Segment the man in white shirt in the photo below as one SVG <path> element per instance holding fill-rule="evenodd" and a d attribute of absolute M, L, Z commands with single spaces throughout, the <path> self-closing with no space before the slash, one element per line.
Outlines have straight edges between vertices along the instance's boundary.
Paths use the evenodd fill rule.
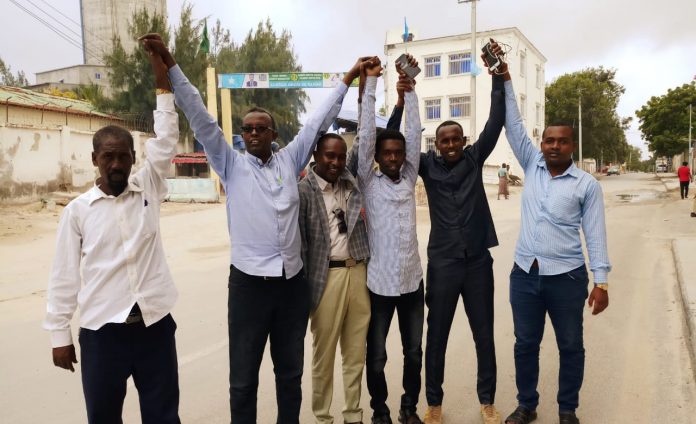
<path fill-rule="evenodd" d="M 174 336 L 176 325 L 170 313 L 178 295 L 166 263 L 159 232 L 160 203 L 167 193 L 166 179 L 178 140 L 178 119 L 165 65 L 160 56 L 149 53 L 157 89 L 157 108 L 154 112 L 155 137 L 146 143 L 146 161 L 140 170 L 130 175 L 136 156 L 132 135 L 125 129 L 117 126 L 106 126 L 94 134 L 92 159 L 100 174 L 94 187 L 68 204 L 59 222 L 56 255 L 48 287 L 47 315 L 43 327 L 51 333 L 53 360 L 55 366 L 73 371 L 77 362 L 70 323 L 76 308 L 80 307 L 80 340 L 83 386 L 89 423 L 120 423 L 127 379 L 132 376 L 140 397 L 142 423 L 179 423 L 178 410 L 179 395 L 176 346 Z"/>

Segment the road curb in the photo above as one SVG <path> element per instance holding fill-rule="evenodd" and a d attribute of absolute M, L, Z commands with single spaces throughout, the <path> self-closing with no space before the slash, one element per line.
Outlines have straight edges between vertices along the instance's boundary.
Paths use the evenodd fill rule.
<path fill-rule="evenodd" d="M 677 252 L 676 240 L 672 238 L 670 245 L 674 263 L 681 301 L 682 311 L 686 325 L 685 336 L 691 364 L 692 377 L 696 382 L 696 339 L 694 332 L 696 329 L 696 308 L 691 308 L 689 300 L 689 296 L 686 284 L 683 277 L 684 274 L 680 258 Z"/>

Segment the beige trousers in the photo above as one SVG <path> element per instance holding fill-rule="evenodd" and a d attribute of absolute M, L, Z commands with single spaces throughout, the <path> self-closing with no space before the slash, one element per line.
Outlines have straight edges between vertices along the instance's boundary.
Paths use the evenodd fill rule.
<path fill-rule="evenodd" d="M 362 418 L 362 410 L 359 405 L 360 401 L 363 369 L 365 363 L 366 339 L 370 317 L 370 299 L 366 283 L 367 271 L 365 263 L 361 263 L 351 268 L 329 268 L 326 287 L 318 306 L 311 314 L 311 329 L 313 336 L 312 382 L 312 408 L 317 424 L 330 424 L 334 422 L 330 409 L 333 395 L 334 365 L 337 345 L 340 339 L 342 359 L 342 369 L 345 403 L 343 418 L 348 423 L 360 422 Z"/>

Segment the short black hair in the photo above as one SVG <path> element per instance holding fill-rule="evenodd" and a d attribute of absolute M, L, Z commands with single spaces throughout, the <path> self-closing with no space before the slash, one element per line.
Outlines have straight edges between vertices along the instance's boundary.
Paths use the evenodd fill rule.
<path fill-rule="evenodd" d="M 463 134 L 463 130 L 462 125 L 457 122 L 452 120 L 448 120 L 443 122 L 436 128 L 435 134 L 436 136 L 436 140 L 440 129 L 443 127 L 453 125 L 459 127 L 462 132 L 462 136 Z M 464 136 L 464 141 L 468 141 L 468 137 Z"/>
<path fill-rule="evenodd" d="M 134 140 L 131 133 L 126 129 L 120 126 L 114 125 L 110 125 L 102 128 L 97 131 L 93 136 L 93 150 L 96 154 L 98 151 L 105 139 L 112 137 L 119 140 L 128 142 L 131 149 L 134 150 Z"/>
<path fill-rule="evenodd" d="M 246 111 L 245 116 L 251 113 L 260 113 L 267 114 L 270 118 L 271 120 L 272 130 L 276 131 L 277 130 L 275 121 L 273 116 L 270 111 L 264 108 L 256 106 L 255 106 L 253 107 L 252 107 Z"/>
<path fill-rule="evenodd" d="M 321 147 L 324 143 L 326 140 L 333 139 L 339 140 L 346 144 L 345 140 L 339 135 L 334 133 L 325 133 L 317 140 L 315 151 L 319 151 Z"/>
<path fill-rule="evenodd" d="M 682 166 L 688 166 L 688 162 L 687 161 L 683 161 L 685 162 L 682 162 Z"/>
<path fill-rule="evenodd" d="M 386 140 L 398 140 L 402 142 L 405 149 L 406 141 L 404 135 L 400 131 L 392 129 L 385 129 L 377 135 L 376 142 L 375 150 L 375 154 L 379 154 L 381 150 L 383 142 Z"/>
<path fill-rule="evenodd" d="M 566 127 L 570 128 L 571 132 L 571 138 L 574 142 L 576 141 L 575 134 L 575 123 L 574 121 L 562 120 L 556 120 L 548 124 L 542 133 L 542 139 L 544 138 L 546 130 L 550 127 Z"/>

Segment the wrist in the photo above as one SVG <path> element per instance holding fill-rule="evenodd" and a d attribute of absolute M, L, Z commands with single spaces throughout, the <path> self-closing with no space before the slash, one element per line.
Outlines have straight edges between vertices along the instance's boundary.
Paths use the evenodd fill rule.
<path fill-rule="evenodd" d="M 595 288 L 601 289 L 602 290 L 606 292 L 608 291 L 608 283 L 604 282 L 602 283 L 595 283 Z"/>

